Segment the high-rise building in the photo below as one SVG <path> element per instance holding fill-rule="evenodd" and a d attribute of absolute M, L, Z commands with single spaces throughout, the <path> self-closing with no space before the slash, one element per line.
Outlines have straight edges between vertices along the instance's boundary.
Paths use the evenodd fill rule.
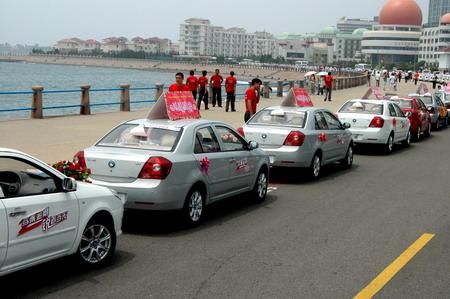
<path fill-rule="evenodd" d="M 340 32 L 340 33 L 347 34 L 352 34 L 355 30 L 365 28 L 363 29 L 372 30 L 373 26 L 378 24 L 378 17 L 374 17 L 373 20 L 367 20 L 356 18 L 350 19 L 352 18 L 347 18 L 343 17 L 337 22 L 336 27 Z"/>
<path fill-rule="evenodd" d="M 439 21 L 442 16 L 450 12 L 450 0 L 430 0 L 429 3 L 429 7 L 428 24 L 431 26 L 437 26 L 439 25 Z"/>

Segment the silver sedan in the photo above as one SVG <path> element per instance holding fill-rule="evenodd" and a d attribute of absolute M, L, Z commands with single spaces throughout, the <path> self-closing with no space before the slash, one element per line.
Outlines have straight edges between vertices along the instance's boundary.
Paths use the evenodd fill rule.
<path fill-rule="evenodd" d="M 176 121 L 139 119 L 127 122 L 116 127 L 94 145 L 76 154 L 74 159 L 86 164 L 91 170 L 91 178 L 93 183 L 111 188 L 127 196 L 125 208 L 147 210 L 184 210 L 183 214 L 188 224 L 192 225 L 200 222 L 204 215 L 206 205 L 228 197 L 250 191 L 257 201 L 264 200 L 267 192 L 269 169 L 269 157 L 253 142 L 249 143 L 225 123 L 202 120 L 180 120 Z"/>
<path fill-rule="evenodd" d="M 279 106 L 265 108 L 257 113 L 238 131 L 249 140 L 257 141 L 262 149 L 270 156 L 271 167 L 296 167 L 307 168 L 312 179 L 319 178 L 322 165 L 339 161 L 347 167 L 351 167 L 353 162 L 353 144 L 351 134 L 347 129 L 350 125 L 341 123 L 332 112 L 326 109 L 311 107 L 286 107 Z"/>

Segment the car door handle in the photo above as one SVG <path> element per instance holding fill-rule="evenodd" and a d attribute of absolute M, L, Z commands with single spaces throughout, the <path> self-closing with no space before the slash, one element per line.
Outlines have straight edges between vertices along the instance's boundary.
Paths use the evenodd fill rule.
<path fill-rule="evenodd" d="M 25 215 L 26 213 L 26 211 L 17 211 L 9 213 L 9 217 L 16 217 L 21 215 Z"/>
<path fill-rule="evenodd" d="M 230 165 L 231 163 L 235 163 L 236 161 L 236 159 L 234 158 L 233 158 L 229 159 L 229 161 Z"/>

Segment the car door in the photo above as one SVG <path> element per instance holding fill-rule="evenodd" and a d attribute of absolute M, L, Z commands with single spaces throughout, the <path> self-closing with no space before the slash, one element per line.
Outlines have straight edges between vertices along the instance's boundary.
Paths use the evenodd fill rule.
<path fill-rule="evenodd" d="M 247 142 L 238 134 L 228 127 L 218 125 L 214 127 L 220 142 L 222 155 L 229 161 L 229 184 L 228 188 L 232 193 L 239 192 L 252 186 L 255 175 L 256 167 L 256 157 L 254 157 L 248 149 Z"/>
<path fill-rule="evenodd" d="M 410 122 L 409 118 L 406 117 L 401 109 L 397 104 L 393 104 L 395 110 L 397 115 L 397 126 L 402 137 L 401 139 L 404 140 L 406 137 L 409 131 L 410 126 Z"/>
<path fill-rule="evenodd" d="M 345 156 L 347 151 L 347 147 L 345 141 L 346 136 L 345 131 L 340 122 L 333 114 L 328 111 L 323 111 L 323 114 L 327 123 L 328 129 L 327 133 L 330 139 L 332 148 L 332 159 L 340 159 Z"/>
<path fill-rule="evenodd" d="M 426 131 L 428 129 L 429 123 L 429 114 L 424 103 L 418 98 L 416 99 L 415 99 L 419 113 L 419 117 L 422 131 Z"/>
<path fill-rule="evenodd" d="M 0 185 L 0 271 L 1 271 L 3 263 L 5 259 L 7 251 L 8 237 L 8 229 L 7 222 L 6 209 L 3 203 L 3 201 L 4 195 L 2 191 L 2 187 Z"/>
<path fill-rule="evenodd" d="M 222 195 L 229 192 L 228 180 L 229 178 L 229 156 L 222 153 L 217 137 L 211 126 L 204 126 L 196 129 L 195 138 L 194 156 L 201 166 L 202 171 L 208 184 L 210 199 L 213 201 Z"/>
<path fill-rule="evenodd" d="M 333 152 L 335 149 L 335 145 L 337 137 L 333 137 L 333 135 L 329 134 L 328 125 L 325 119 L 325 117 L 322 111 L 317 111 L 314 113 L 315 123 L 315 133 L 313 137 L 319 145 L 318 147 L 322 150 L 322 161 L 326 163 L 333 159 Z"/>
<path fill-rule="evenodd" d="M 402 140 L 402 132 L 399 125 L 398 124 L 397 114 L 395 109 L 392 103 L 389 103 L 388 106 L 388 119 L 387 119 L 390 123 L 389 125 L 391 126 L 393 131 L 394 131 L 394 142 L 396 142 L 400 140 Z"/>
<path fill-rule="evenodd" d="M 58 256 L 68 252 L 72 247 L 76 237 L 79 220 L 79 213 L 78 202 L 74 192 L 63 192 L 62 187 L 62 180 L 40 164 L 29 160 L 21 156 L 0 156 L 0 181 L 9 182 L 8 186 L 3 185 L 4 198 L 2 199 L 8 220 L 8 250 L 2 269 L 5 271 L 23 266 L 49 258 Z"/>

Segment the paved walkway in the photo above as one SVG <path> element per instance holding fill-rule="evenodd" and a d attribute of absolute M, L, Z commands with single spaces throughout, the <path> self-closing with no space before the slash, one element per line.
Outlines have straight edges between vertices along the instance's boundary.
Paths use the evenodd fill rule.
<path fill-rule="evenodd" d="M 64 159 L 68 160 L 79 150 L 91 145 L 101 137 L 110 129 L 121 122 L 133 119 L 146 117 L 149 109 L 142 109 L 130 112 L 121 112 L 103 113 L 87 116 L 69 116 L 40 119 L 13 120 L 0 122 L 0 147 L 8 147 L 23 151 L 39 158 L 49 163 Z M 367 90 L 367 85 L 350 89 L 334 91 L 332 102 L 323 102 L 322 96 L 312 96 L 314 105 L 328 108 L 333 111 L 337 111 L 346 100 L 362 97 Z M 215 107 L 207 111 L 201 110 L 203 119 L 220 120 L 230 124 L 236 128 L 242 125 L 244 110 L 243 100 L 237 102 L 237 112 L 225 113 L 224 108 Z M 416 87 L 412 84 L 400 83 L 399 88 L 399 94 L 404 95 L 415 91 Z M 270 99 L 262 99 L 259 108 L 280 104 L 280 99 L 273 95 Z"/>

